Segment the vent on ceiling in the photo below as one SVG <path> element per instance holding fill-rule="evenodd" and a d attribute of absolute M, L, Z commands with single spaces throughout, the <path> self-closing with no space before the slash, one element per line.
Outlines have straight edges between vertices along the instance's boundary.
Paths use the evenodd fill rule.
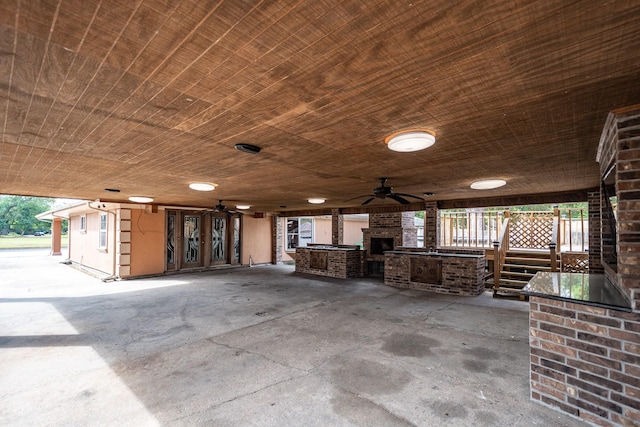
<path fill-rule="evenodd" d="M 235 145 L 235 148 L 240 151 L 252 154 L 256 154 L 260 152 L 261 148 L 254 145 L 244 143 L 240 143 Z"/>

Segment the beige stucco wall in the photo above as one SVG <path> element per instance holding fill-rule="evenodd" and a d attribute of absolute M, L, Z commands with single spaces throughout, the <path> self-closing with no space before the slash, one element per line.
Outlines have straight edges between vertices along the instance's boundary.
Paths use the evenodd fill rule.
<path fill-rule="evenodd" d="M 248 215 L 242 215 L 242 222 L 241 261 L 242 265 L 250 265 L 249 256 L 254 264 L 261 263 L 268 263 L 272 262 L 272 251 L 271 238 L 272 232 L 271 221 L 271 217 L 259 218 L 254 218 Z"/>
<path fill-rule="evenodd" d="M 135 276 L 164 273 L 165 269 L 165 210 L 160 210 L 155 213 L 146 212 L 140 209 L 131 209 L 131 231 L 130 261 L 131 275 Z M 126 247 L 121 249 L 121 252 L 126 253 Z"/>
<path fill-rule="evenodd" d="M 73 216 L 69 218 L 69 259 L 78 264 L 109 274 L 114 274 L 115 256 L 115 215 L 111 213 L 107 213 L 107 246 L 106 250 L 98 249 L 99 241 L 99 211 L 90 211 L 86 213 L 86 231 L 80 231 L 81 215 Z"/>

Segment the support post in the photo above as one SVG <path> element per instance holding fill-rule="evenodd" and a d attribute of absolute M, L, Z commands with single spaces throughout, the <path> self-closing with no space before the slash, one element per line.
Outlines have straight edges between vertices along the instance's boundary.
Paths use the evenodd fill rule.
<path fill-rule="evenodd" d="M 50 255 L 54 256 L 58 256 L 62 255 L 61 248 L 62 218 L 54 218 L 51 225 L 51 251 Z"/>

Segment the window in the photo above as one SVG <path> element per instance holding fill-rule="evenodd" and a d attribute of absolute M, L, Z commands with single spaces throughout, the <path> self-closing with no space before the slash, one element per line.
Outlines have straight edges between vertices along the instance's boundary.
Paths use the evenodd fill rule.
<path fill-rule="evenodd" d="M 287 250 L 295 250 L 295 248 L 307 246 L 307 244 L 313 242 L 313 218 L 303 217 L 305 218 L 287 218 Z"/>
<path fill-rule="evenodd" d="M 80 231 L 82 232 L 86 232 L 86 215 L 84 215 L 80 217 Z"/>
<path fill-rule="evenodd" d="M 106 249 L 107 245 L 107 214 L 105 213 L 101 213 L 100 216 L 100 220 L 99 225 L 100 223 L 99 232 L 99 249 Z"/>

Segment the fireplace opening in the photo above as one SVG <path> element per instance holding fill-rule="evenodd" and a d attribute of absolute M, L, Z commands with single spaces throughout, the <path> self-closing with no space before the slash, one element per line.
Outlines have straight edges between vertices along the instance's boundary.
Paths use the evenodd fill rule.
<path fill-rule="evenodd" d="M 394 249 L 394 238 L 371 238 L 370 251 L 370 255 L 383 255 L 385 251 L 390 251 Z"/>

